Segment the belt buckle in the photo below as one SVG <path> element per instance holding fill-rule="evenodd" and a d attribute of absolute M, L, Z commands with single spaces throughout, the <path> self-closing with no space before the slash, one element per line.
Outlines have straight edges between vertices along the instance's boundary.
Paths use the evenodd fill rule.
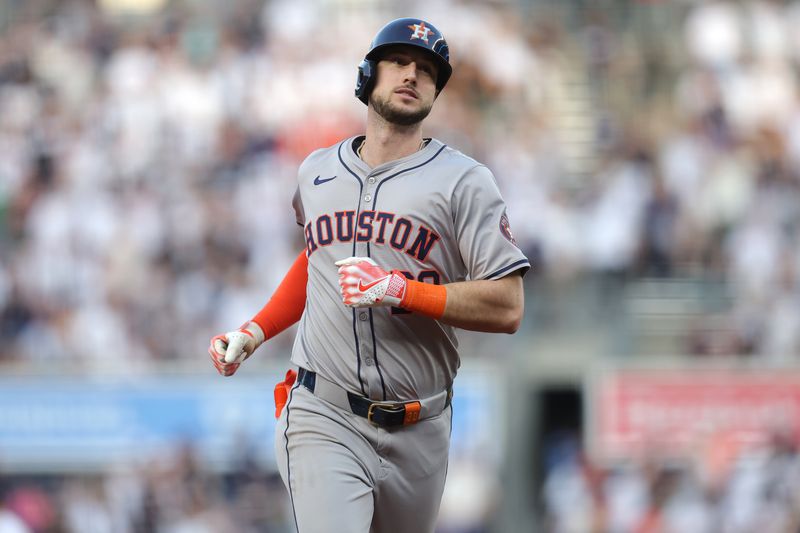
<path fill-rule="evenodd" d="M 367 415 L 367 420 L 372 423 L 375 423 L 372 418 L 374 414 L 374 409 L 379 408 L 384 409 L 390 411 L 399 411 L 406 407 L 402 404 L 397 404 L 381 402 L 374 402 L 369 404 Z"/>

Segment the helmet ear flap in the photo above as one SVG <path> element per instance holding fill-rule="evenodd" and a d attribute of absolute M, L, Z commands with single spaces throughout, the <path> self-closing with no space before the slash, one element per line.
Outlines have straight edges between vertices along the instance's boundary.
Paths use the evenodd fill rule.
<path fill-rule="evenodd" d="M 370 91 L 374 82 L 374 78 L 376 70 L 376 61 L 364 59 L 358 66 L 357 78 L 355 90 L 355 96 L 365 104 L 367 104 Z"/>
<path fill-rule="evenodd" d="M 437 40 L 431 48 L 431 50 L 437 54 L 442 58 L 449 63 L 449 46 L 446 41 L 442 37 L 442 39 Z"/>

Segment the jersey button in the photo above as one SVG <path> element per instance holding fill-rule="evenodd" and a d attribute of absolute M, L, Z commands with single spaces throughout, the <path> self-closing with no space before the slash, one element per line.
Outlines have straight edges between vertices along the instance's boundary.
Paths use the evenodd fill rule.
<path fill-rule="evenodd" d="M 365 357 L 365 364 L 368 366 L 372 366 L 373 360 L 371 357 L 367 357 L 366 359 Z"/>
<path fill-rule="evenodd" d="M 376 178 L 374 177 L 369 177 L 367 181 L 369 182 L 367 183 L 374 184 L 376 182 Z"/>
<path fill-rule="evenodd" d="M 365 196 L 364 199 L 365 202 L 370 202 L 372 200 L 372 196 L 368 194 L 368 195 Z"/>
<path fill-rule="evenodd" d="M 368 318 L 368 314 L 364 312 L 363 312 L 359 314 L 359 319 L 362 321 L 366 321 Z"/>

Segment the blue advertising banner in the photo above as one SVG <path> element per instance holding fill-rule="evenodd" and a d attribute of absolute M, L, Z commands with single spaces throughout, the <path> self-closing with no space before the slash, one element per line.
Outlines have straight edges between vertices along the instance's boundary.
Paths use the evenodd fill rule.
<path fill-rule="evenodd" d="M 222 380 L 216 377 L 178 376 L 165 377 L 137 376 L 133 379 L 47 377 L 0 378 L 0 471 L 16 472 L 88 470 L 103 468 L 115 462 L 143 461 L 173 452 L 182 445 L 190 445 L 209 468 L 227 470 L 246 453 L 269 469 L 274 467 L 274 413 L 273 386 L 283 375 L 262 373 L 256 378 L 238 375 L 233 379 Z M 455 454 L 497 453 L 499 444 L 497 422 L 498 398 L 492 392 L 491 381 L 484 375 L 469 374 L 458 379 L 453 402 L 454 411 L 452 445 Z"/>

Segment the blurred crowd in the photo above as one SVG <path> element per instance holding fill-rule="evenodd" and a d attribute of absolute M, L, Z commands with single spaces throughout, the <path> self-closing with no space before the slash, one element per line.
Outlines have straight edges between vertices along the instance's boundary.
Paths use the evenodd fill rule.
<path fill-rule="evenodd" d="M 549 467 L 542 488 L 543 531 L 550 533 L 671 533 L 675 532 L 710 533 L 724 532 L 737 533 L 791 533 L 800 529 L 800 457 L 795 440 L 779 434 L 761 445 L 735 451 L 718 447 L 704 451 L 698 450 L 697 456 L 675 462 L 654 457 L 635 460 L 609 468 L 596 465 L 586 458 L 573 438 L 561 434 L 552 444 L 548 457 Z"/>
<path fill-rule="evenodd" d="M 311 151 L 362 131 L 366 109 L 352 96 L 356 68 L 376 30 L 388 19 L 413 13 L 436 22 L 449 40 L 455 73 L 435 107 L 425 132 L 489 164 L 507 198 L 513 235 L 537 267 L 528 277 L 558 284 L 582 277 L 692 279 L 724 283 L 731 303 L 722 313 L 700 319 L 698 331 L 686 332 L 685 351 L 704 355 L 752 355 L 777 364 L 797 363 L 800 346 L 800 103 L 798 96 L 800 2 L 778 0 L 568 3 L 453 0 L 403 3 L 293 0 L 171 3 L 154 14 L 107 11 L 114 1 L 9 2 L 0 17 L 0 363 L 65 365 L 89 373 L 110 367 L 136 373 L 164 361 L 203 361 L 208 338 L 243 322 L 261 307 L 303 245 L 291 206 L 297 164 Z M 574 458 L 553 464 L 544 493 L 555 525 L 561 509 L 576 509 L 608 490 L 606 511 L 677 505 L 702 489 L 687 472 L 621 471 L 598 479 Z M 761 457 L 763 465 L 792 465 L 758 469 L 763 479 L 754 480 L 748 461 L 699 509 L 679 513 L 702 521 L 718 512 L 737 520 L 728 507 L 756 488 L 777 494 L 796 486 L 797 453 L 772 452 Z M 56 488 L 59 499 L 90 510 L 104 482 L 82 479 Z M 260 351 L 285 357 L 291 339 L 284 335 Z M 160 488 L 149 482 L 135 488 L 142 503 Z M 558 486 L 578 487 L 567 503 L 552 495 Z M 185 494 L 187 510 L 208 496 L 200 489 Z M 82 525 L 67 525 L 66 531 L 91 531 Z M 192 525 L 163 531 L 201 531 Z M 620 526 L 609 531 L 654 531 Z M 589 531 L 564 525 L 553 531 Z M 0 509 L 0 531 L 8 519 Z"/>
<path fill-rule="evenodd" d="M 23 2 L 6 12 L 0 39 L 0 335 L 0 360 L 48 365 L 60 362 L 88 373 L 108 367 L 136 372 L 163 360 L 197 361 L 211 335 L 241 323 L 261 307 L 303 244 L 290 205 L 298 163 L 312 150 L 361 131 L 366 110 L 353 96 L 355 69 L 377 28 L 399 13 L 390 1 L 366 7 L 345 2 L 241 1 L 223 5 L 213 2 L 175 3 L 153 15 L 109 13 L 87 0 Z M 529 210 L 533 176 L 555 185 L 559 162 L 543 121 L 559 58 L 556 28 L 545 24 L 535 33 L 519 18 L 520 7 L 456 1 L 418 7 L 430 20 L 446 20 L 457 74 L 436 107 L 430 132 L 479 157 L 489 158 L 520 215 L 516 226 L 522 246 L 535 251 L 534 225 L 521 215 Z M 284 354 L 290 338 L 261 349 Z M 483 32 L 494 35 L 492 51 L 484 46 Z"/>
<path fill-rule="evenodd" d="M 364 108 L 352 95 L 355 68 L 377 27 L 399 13 L 391 3 L 256 1 L 172 4 L 153 15 L 113 14 L 86 0 L 21 3 L 5 13 L 0 40 L 0 325 L 2 361 L 64 362 L 91 371 L 106 364 L 136 370 L 158 360 L 195 360 L 211 335 L 248 319 L 264 302 L 302 245 L 290 205 L 297 164 L 312 150 L 363 130 Z M 433 20 L 444 20 L 456 73 L 434 109 L 427 132 L 489 164 L 508 200 L 514 236 L 538 267 L 533 274 L 558 283 L 585 276 L 692 278 L 726 281 L 733 303 L 721 316 L 708 317 L 714 338 L 687 334 L 686 351 L 761 355 L 779 361 L 791 360 L 800 347 L 800 310 L 797 285 L 800 151 L 800 108 L 796 92 L 800 41 L 790 29 L 800 18 L 800 3 L 773 1 L 674 3 L 601 3 L 567 12 L 507 2 L 452 1 L 406 6 Z M 290 338 L 263 349 L 284 353 Z"/>
<path fill-rule="evenodd" d="M 210 472 L 198 462 L 191 447 L 182 446 L 166 451 L 156 460 L 139 465 L 122 464 L 103 473 L 85 473 L 69 476 L 44 475 L 40 476 L 8 476 L 0 479 L 0 533 L 206 533 L 235 532 L 248 533 L 281 532 L 293 530 L 291 510 L 283 483 L 277 473 L 267 471 L 245 458 L 229 473 Z"/>

